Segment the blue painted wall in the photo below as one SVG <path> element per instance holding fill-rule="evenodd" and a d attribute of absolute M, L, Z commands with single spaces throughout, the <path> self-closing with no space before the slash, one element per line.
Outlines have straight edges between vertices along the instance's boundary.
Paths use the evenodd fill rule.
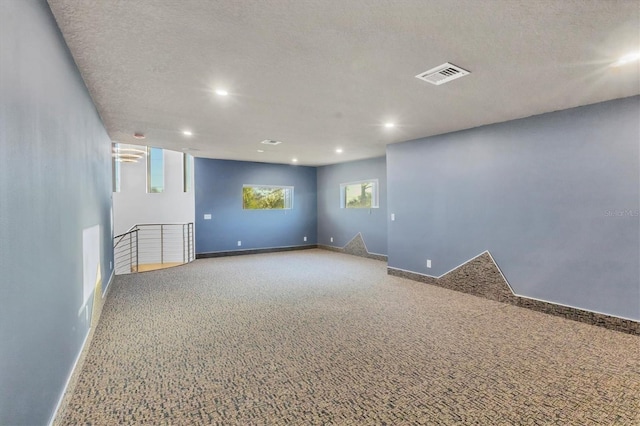
<path fill-rule="evenodd" d="M 640 321 L 640 205 L 639 192 L 640 97 L 632 97 L 404 143 L 389 145 L 387 149 L 388 211 L 396 214 L 396 222 L 389 222 L 389 266 L 437 277 L 487 249 L 491 252 L 517 294 Z M 426 258 L 433 260 L 433 269 L 426 269 Z"/>
<path fill-rule="evenodd" d="M 195 180 L 196 250 L 197 254 L 224 251 L 288 247 L 317 244 L 317 191 L 316 168 L 287 165 L 196 158 L 194 164 Z M 242 188 L 244 184 L 294 186 L 294 204 L 292 210 L 242 210 Z M 203 220 L 205 214 L 212 214 L 212 220 Z M 237 240 L 242 241 L 242 247 L 237 246 Z M 305 235 L 308 241 L 302 241 Z"/>
<path fill-rule="evenodd" d="M 385 157 L 371 159 L 318 167 L 318 243 L 327 246 L 343 247 L 355 236 L 360 232 L 370 253 L 387 255 L 387 174 Z M 379 208 L 373 209 L 352 209 L 340 208 L 340 184 L 367 179 L 379 179 Z M 329 241 L 332 236 L 334 241 Z"/>
<path fill-rule="evenodd" d="M 102 285 L 106 286 L 111 275 L 110 263 L 113 259 L 111 236 L 111 143 L 46 2 L 37 0 L 1 0 L 0 5 L 0 425 L 43 425 L 49 422 L 90 326 L 83 307 L 83 229 L 100 224 Z"/>

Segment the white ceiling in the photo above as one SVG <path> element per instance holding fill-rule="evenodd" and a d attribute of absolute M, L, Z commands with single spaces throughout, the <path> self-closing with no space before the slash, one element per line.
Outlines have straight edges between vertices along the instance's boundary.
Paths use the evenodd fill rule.
<path fill-rule="evenodd" d="M 388 144 L 639 94 L 640 70 L 638 62 L 621 67 L 609 66 L 619 57 L 640 48 L 640 2 L 636 0 L 242 0 L 212 1 L 196 0 L 47 0 L 113 142 L 141 144 L 133 136 L 134 131 L 146 134 L 144 144 L 181 151 L 188 147 L 195 156 L 288 164 L 295 156 L 301 165 L 321 165 L 384 155 Z M 449 61 L 472 72 L 467 76 L 438 87 L 416 79 L 415 75 Z M 259 144 L 266 138 L 284 142 L 274 148 Z M 212 93 L 218 86 L 230 92 L 224 99 Z M 194 131 L 192 138 L 182 135 L 184 128 Z M 386 121 L 396 122 L 396 128 L 384 128 Z"/>

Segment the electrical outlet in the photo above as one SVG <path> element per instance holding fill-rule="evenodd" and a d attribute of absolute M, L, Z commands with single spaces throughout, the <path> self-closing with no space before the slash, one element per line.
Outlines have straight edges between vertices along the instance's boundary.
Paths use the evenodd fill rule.
<path fill-rule="evenodd" d="M 395 221 L 395 215 L 393 212 L 391 215 L 391 221 Z"/>
<path fill-rule="evenodd" d="M 426 261 L 426 266 L 427 268 L 431 268 L 432 264 L 431 265 L 431 261 L 432 260 L 428 259 Z"/>
<path fill-rule="evenodd" d="M 237 246 L 241 246 L 242 244 L 243 243 L 239 240 L 237 243 Z"/>
<path fill-rule="evenodd" d="M 204 220 L 210 220 L 212 219 L 212 215 L 210 214 L 204 214 Z"/>
<path fill-rule="evenodd" d="M 330 239 L 330 243 L 331 241 L 333 243 L 334 240 L 332 236 Z"/>
<path fill-rule="evenodd" d="M 307 237 L 305 236 L 304 235 L 303 241 L 306 242 L 307 241 Z"/>
<path fill-rule="evenodd" d="M 110 261 L 110 263 L 109 268 L 112 269 L 113 268 L 112 261 Z"/>

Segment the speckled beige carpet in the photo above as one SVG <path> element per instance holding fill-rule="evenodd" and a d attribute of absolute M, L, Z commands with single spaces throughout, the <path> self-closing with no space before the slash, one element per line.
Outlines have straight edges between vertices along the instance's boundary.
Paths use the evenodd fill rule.
<path fill-rule="evenodd" d="M 76 388 L 61 423 L 77 425 L 157 424 L 278 425 L 549 425 L 636 425 L 640 423 L 640 338 L 633 336 L 387 275 L 386 263 L 322 250 L 291 252 L 200 260 L 186 266 L 116 278 Z"/>

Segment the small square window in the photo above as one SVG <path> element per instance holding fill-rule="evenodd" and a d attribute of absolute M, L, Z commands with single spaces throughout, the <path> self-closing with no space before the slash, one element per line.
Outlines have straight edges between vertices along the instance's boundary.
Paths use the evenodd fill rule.
<path fill-rule="evenodd" d="M 340 184 L 340 190 L 341 208 L 378 208 L 378 179 L 371 179 L 360 181 Z"/>

